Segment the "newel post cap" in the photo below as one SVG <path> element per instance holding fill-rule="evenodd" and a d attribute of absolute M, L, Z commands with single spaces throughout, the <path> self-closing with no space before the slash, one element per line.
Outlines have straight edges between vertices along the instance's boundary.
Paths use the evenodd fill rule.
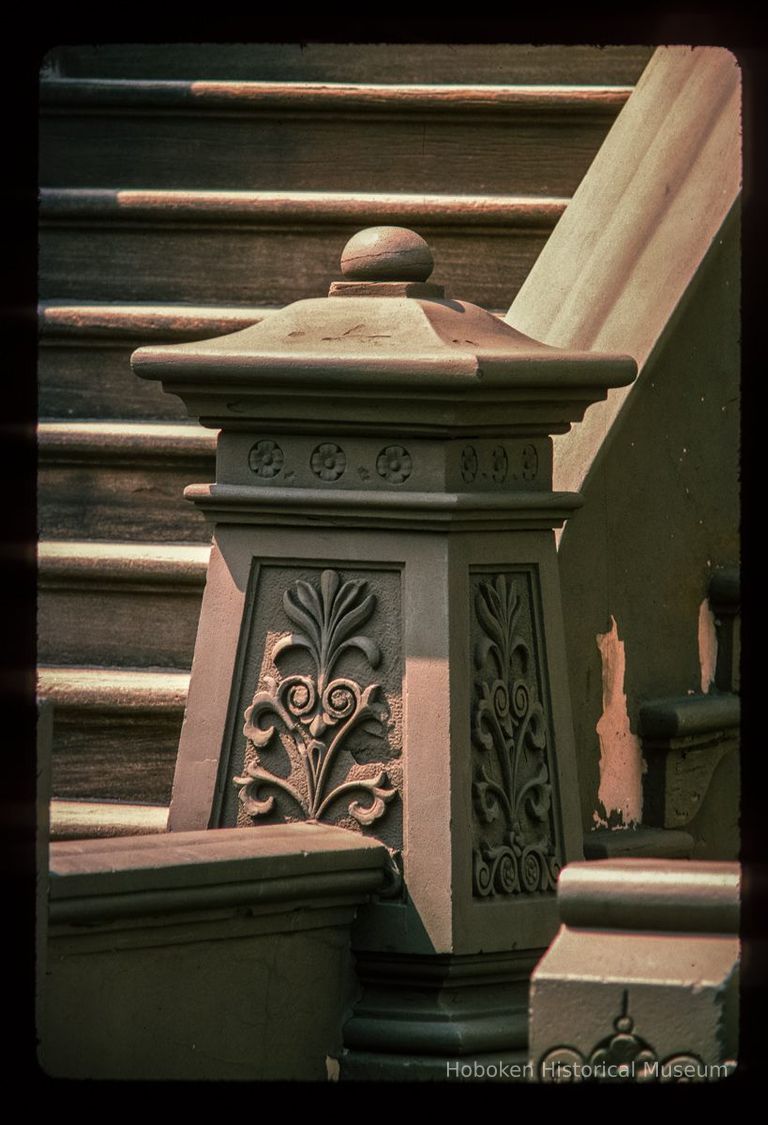
<path fill-rule="evenodd" d="M 431 248 L 419 234 L 406 228 L 383 226 L 364 229 L 348 240 L 340 256 L 343 279 L 332 283 L 327 297 L 301 300 L 269 314 L 252 327 L 215 339 L 161 347 L 139 348 L 132 357 L 132 368 L 139 377 L 161 380 L 165 389 L 180 396 L 193 416 L 213 427 L 243 429 L 248 418 L 306 430 L 308 424 L 369 428 L 375 414 L 377 432 L 405 434 L 415 426 L 423 436 L 448 437 L 463 433 L 563 432 L 612 387 L 628 385 L 637 373 L 631 357 L 567 351 L 531 339 L 486 310 L 444 294 L 443 288 L 429 280 L 434 265 Z"/>

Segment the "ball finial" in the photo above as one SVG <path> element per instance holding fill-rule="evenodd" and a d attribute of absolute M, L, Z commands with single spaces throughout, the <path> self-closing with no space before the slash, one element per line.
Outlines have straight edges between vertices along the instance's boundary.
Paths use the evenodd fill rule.
<path fill-rule="evenodd" d="M 354 281 L 375 282 L 379 281 L 424 282 L 429 278 L 434 264 L 432 254 L 428 245 L 422 237 L 407 228 L 392 226 L 380 226 L 366 229 L 355 234 L 346 245 L 341 257 L 341 269 L 345 278 Z"/>

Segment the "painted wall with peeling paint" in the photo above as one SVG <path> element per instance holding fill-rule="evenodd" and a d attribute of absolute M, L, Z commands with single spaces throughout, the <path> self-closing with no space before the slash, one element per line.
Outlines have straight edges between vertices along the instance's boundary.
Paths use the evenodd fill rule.
<path fill-rule="evenodd" d="M 712 626 L 701 610 L 711 572 L 721 566 L 738 565 L 739 217 L 735 211 L 724 225 L 683 303 L 638 380 L 583 486 L 585 506 L 566 526 L 559 549 L 571 689 L 585 832 L 605 822 L 612 826 L 634 820 L 642 810 L 638 798 L 637 715 L 641 702 L 664 697 L 700 692 L 713 674 Z M 738 836 L 737 762 L 723 760 L 704 806 L 694 822 L 697 856 L 731 859 Z"/>
<path fill-rule="evenodd" d="M 699 608 L 698 629 L 698 642 L 700 673 L 700 690 L 702 694 L 708 694 L 714 685 L 717 662 L 718 647 L 715 620 L 715 616 L 710 608 L 708 599 L 704 598 Z"/>
<path fill-rule="evenodd" d="M 631 730 L 625 689 L 626 657 L 624 642 L 620 638 L 616 619 L 611 615 L 611 629 L 595 638 L 602 662 L 602 714 L 596 726 L 600 753 L 599 768 L 598 807 L 593 813 L 593 821 L 596 827 L 609 827 L 615 823 L 627 827 L 642 823 L 642 776 L 644 769 L 640 740 Z"/>

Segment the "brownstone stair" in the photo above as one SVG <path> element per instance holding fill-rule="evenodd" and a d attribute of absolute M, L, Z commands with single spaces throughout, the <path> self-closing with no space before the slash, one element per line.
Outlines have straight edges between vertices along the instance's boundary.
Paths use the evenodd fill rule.
<path fill-rule="evenodd" d="M 513 182 L 517 191 L 529 194 L 570 195 L 579 184 L 609 123 L 629 96 L 627 87 L 339 84 L 303 82 L 237 82 L 50 78 L 42 83 L 44 161 L 41 168 L 44 183 L 76 188 L 87 183 L 118 184 L 124 189 L 153 185 L 156 189 L 271 191 L 277 182 L 288 192 L 336 191 L 339 186 L 338 153 L 343 152 L 349 188 L 362 192 L 442 192 L 450 182 L 460 182 L 464 192 L 483 195 L 505 193 Z M 195 158 L 180 165 L 175 154 L 179 144 L 194 150 Z M 147 129 L 146 115 L 153 115 L 152 127 Z"/>
<path fill-rule="evenodd" d="M 286 302 L 322 295 L 338 273 L 338 257 L 347 237 L 362 227 L 383 223 L 413 227 L 432 244 L 437 263 L 434 279 L 449 292 L 492 309 L 507 308 L 651 54 L 648 48 L 320 45 L 149 45 L 61 46 L 47 58 L 41 86 L 40 631 L 41 694 L 54 702 L 53 834 L 156 831 L 168 802 L 210 533 L 181 493 L 187 482 L 212 480 L 215 434 L 187 421 L 181 403 L 131 374 L 128 358 L 139 345 L 205 338 L 238 330 Z"/>
<path fill-rule="evenodd" d="M 150 666 L 174 669 L 190 668 L 202 593 L 205 583 L 209 552 L 207 545 L 50 540 L 41 542 L 39 553 L 39 661 L 85 667 L 105 662 L 116 668 Z"/>
<path fill-rule="evenodd" d="M 209 306 L 64 302 L 41 302 L 39 310 L 40 344 L 38 367 L 38 388 L 40 416 L 49 419 L 66 419 L 170 421 L 188 419 L 180 399 L 164 393 L 159 385 L 134 377 L 129 365 L 131 353 L 138 347 L 150 343 L 176 343 L 234 332 L 262 319 L 270 309 Z"/>
<path fill-rule="evenodd" d="M 40 464 L 38 513 L 42 536 L 54 539 L 91 538 L 160 542 L 209 541 L 210 536 L 199 513 L 190 506 L 176 503 L 191 477 L 208 479 L 214 470 L 216 433 L 194 425 L 156 422 L 68 421 L 40 422 L 38 434 Z"/>

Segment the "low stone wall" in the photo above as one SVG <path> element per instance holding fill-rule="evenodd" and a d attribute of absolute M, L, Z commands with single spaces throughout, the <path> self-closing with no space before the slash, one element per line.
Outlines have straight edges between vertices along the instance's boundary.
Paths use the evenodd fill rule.
<path fill-rule="evenodd" d="M 136 1079 L 275 1079 L 322 1080 L 337 1076 L 342 1022 L 356 994 L 348 931 L 357 911 L 385 882 L 389 855 L 382 845 L 341 829 L 306 823 L 270 827 L 184 832 L 151 836 L 53 843 L 50 858 L 48 926 L 40 944 L 38 1028 L 40 1064 L 50 1076 L 73 1078 Z"/>

